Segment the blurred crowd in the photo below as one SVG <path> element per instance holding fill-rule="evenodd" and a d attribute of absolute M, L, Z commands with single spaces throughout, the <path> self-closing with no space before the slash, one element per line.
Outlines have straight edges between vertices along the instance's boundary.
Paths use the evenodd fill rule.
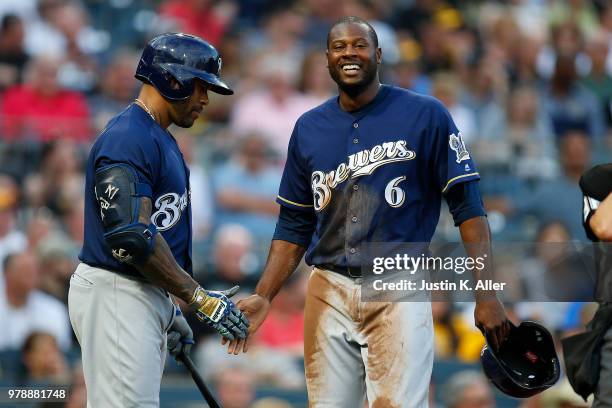
<path fill-rule="evenodd" d="M 178 31 L 201 35 L 219 49 L 223 59 L 222 77 L 236 90 L 234 97 L 210 95 L 210 104 L 192 129 L 172 129 L 191 168 L 195 276 L 207 289 L 224 289 L 238 282 L 245 294 L 252 290 L 262 270 L 278 212 L 275 200 L 292 126 L 299 115 L 336 94 L 326 68 L 325 41 L 328 28 L 342 16 L 355 15 L 368 19 L 376 29 L 383 53 L 382 81 L 436 97 L 448 107 L 482 175 L 481 188 L 494 240 L 550 243 L 586 241 L 581 222 L 582 197 L 576 181 L 590 165 L 611 160 L 612 151 L 612 0 L 501 0 L 495 1 L 405 0 L 1 0 L 0 11 L 0 382 L 9 384 L 72 383 L 73 396 L 66 406 L 83 407 L 83 382 L 66 308 L 67 288 L 83 239 L 83 164 L 92 143 L 110 118 L 132 103 L 140 84 L 133 76 L 142 47 L 148 39 L 161 32 Z M 263 387 L 304 394 L 302 351 L 302 317 L 308 268 L 304 265 L 278 297 L 248 356 L 226 357 L 217 339 L 193 320 L 198 342 L 195 353 L 206 377 L 212 380 L 224 407 L 291 407 L 280 397 L 254 402 Z M 475 364 L 485 340 L 473 326 L 471 305 L 449 301 L 434 303 L 436 364 L 451 360 L 463 365 Z M 477 371 L 460 371 L 450 376 L 451 369 L 442 381 L 432 380 L 432 407 L 492 407 L 499 401 Z M 508 305 L 516 321 L 530 317 L 544 322 L 559 336 L 578 331 L 592 314 L 592 304 L 572 302 Z M 586 406 L 562 384 L 549 396 L 525 402 L 525 408 Z M 548 254 L 531 250 L 519 273 L 532 277 L 556 259 Z M 435 240 L 459 241 L 452 220 L 444 209 Z M 168 376 L 186 374 L 169 364 Z"/>

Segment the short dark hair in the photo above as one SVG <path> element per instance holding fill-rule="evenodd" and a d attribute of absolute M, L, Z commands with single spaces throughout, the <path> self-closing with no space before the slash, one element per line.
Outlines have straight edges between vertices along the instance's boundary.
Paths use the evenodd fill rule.
<path fill-rule="evenodd" d="M 343 24 L 361 24 L 366 26 L 371 40 L 376 48 L 379 46 L 378 39 L 376 32 L 373 27 L 369 22 L 362 18 L 354 16 L 346 16 L 335 22 L 328 32 L 327 37 L 326 44 L 329 49 L 330 35 L 332 30 L 337 26 Z"/>
<path fill-rule="evenodd" d="M 21 18 L 17 15 L 16 14 L 8 13 L 3 16 L 0 22 L 0 31 L 1 33 L 5 33 L 11 28 L 15 25 L 20 23 L 22 22 Z"/>
<path fill-rule="evenodd" d="M 9 267 L 11 263 L 18 254 L 19 256 L 19 252 L 12 252 L 8 254 L 2 259 L 2 264 L 3 272 L 6 273 L 6 272 Z"/>

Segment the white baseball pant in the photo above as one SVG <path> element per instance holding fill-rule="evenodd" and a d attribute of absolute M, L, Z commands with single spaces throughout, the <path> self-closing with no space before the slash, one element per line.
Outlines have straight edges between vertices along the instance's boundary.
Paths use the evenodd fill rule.
<path fill-rule="evenodd" d="M 68 301 L 71 324 L 81 346 L 83 367 L 87 392 L 87 408 L 106 408 L 159 407 L 159 392 L 166 354 L 166 333 L 174 317 L 172 301 L 168 295 L 158 287 L 102 269 L 91 267 L 81 262 L 71 278 Z"/>
<path fill-rule="evenodd" d="M 419 408 L 428 406 L 428 393 L 433 363 L 433 326 L 430 302 L 360 302 L 361 288 L 359 279 L 355 280 L 334 272 L 315 268 L 310 276 L 305 311 L 305 369 L 310 408 L 359 408 L 364 406 L 366 396 L 371 408 Z"/>

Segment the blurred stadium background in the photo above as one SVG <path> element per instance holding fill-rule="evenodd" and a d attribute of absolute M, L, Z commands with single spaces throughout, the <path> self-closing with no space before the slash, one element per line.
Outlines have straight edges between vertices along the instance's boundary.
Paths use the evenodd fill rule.
<path fill-rule="evenodd" d="M 334 21 L 348 14 L 366 18 L 376 27 L 383 52 L 382 81 L 438 97 L 450 110 L 480 170 L 483 195 L 495 241 L 550 242 L 586 241 L 581 225 L 581 196 L 576 180 L 592 164 L 610 161 L 612 154 L 612 2 L 577 0 L 440 1 L 436 0 L 0 0 L 0 308 L 0 387 L 63 383 L 73 390 L 65 407 L 85 407 L 78 346 L 69 326 L 66 304 L 68 283 L 83 237 L 83 165 L 90 145 L 109 119 L 133 100 L 140 84 L 132 77 L 143 45 L 155 34 L 177 30 L 202 36 L 219 48 L 223 58 L 223 78 L 237 90 L 233 97 L 211 96 L 211 103 L 192 129 L 172 129 L 190 163 L 195 240 L 195 277 L 208 289 L 218 289 L 239 282 L 245 295 L 251 291 L 262 269 L 278 209 L 274 202 L 292 126 L 299 115 L 336 93 L 327 73 L 324 52 L 326 32 Z M 306 407 L 302 351 L 302 316 L 307 268 L 303 266 L 274 302 L 273 311 L 256 338 L 256 346 L 245 356 L 228 358 L 216 337 L 193 321 L 197 339 L 194 357 L 226 408 Z M 565 382 L 539 397 L 526 401 L 510 400 L 493 391 L 481 376 L 478 357 L 484 341 L 473 325 L 470 303 L 434 303 L 436 359 L 431 386 L 431 407 L 587 407 Z M 594 312 L 592 303 L 519 303 L 507 306 L 515 319 L 539 319 L 559 337 L 579 331 Z M 202 399 L 183 368 L 168 360 L 161 397 L 163 407 L 201 406 Z M 535 251 L 527 253 L 521 271 L 528 284 L 551 260 Z M 435 239 L 458 241 L 458 235 L 445 209 Z"/>

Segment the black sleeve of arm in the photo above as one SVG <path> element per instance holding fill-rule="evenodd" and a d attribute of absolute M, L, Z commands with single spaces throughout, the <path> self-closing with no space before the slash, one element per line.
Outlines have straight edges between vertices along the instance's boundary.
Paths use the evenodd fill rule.
<path fill-rule="evenodd" d="M 289 208 L 281 205 L 281 207 L 273 239 L 287 241 L 303 247 L 308 247 L 310 243 L 313 233 L 316 227 L 316 215 L 314 211 L 305 211 Z"/>
<path fill-rule="evenodd" d="M 594 214 L 599 205 L 612 191 L 612 163 L 595 166 L 584 173 L 579 180 L 580 187 L 584 195 L 583 206 L 583 224 L 587 237 L 592 241 L 596 242 L 598 239 L 591 229 L 589 223 L 590 219 Z"/>
<path fill-rule="evenodd" d="M 478 181 L 474 180 L 453 185 L 445 195 L 445 198 L 454 220 L 455 226 L 458 226 L 466 220 L 480 216 L 486 216 L 480 193 Z"/>

